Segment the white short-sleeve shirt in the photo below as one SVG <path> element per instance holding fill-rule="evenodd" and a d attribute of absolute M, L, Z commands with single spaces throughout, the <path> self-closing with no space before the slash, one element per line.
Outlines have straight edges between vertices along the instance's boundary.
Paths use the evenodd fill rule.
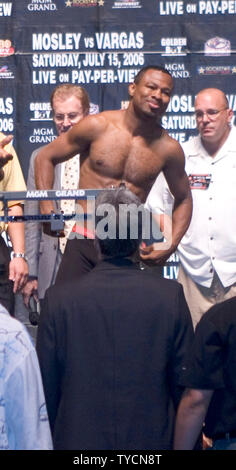
<path fill-rule="evenodd" d="M 186 160 L 185 170 L 188 175 L 194 175 L 198 178 L 208 179 L 209 185 L 204 189 L 198 184 L 192 189 L 193 203 L 193 210 L 192 219 L 189 227 L 178 247 L 180 261 L 188 275 L 196 282 L 206 287 L 210 287 L 215 269 L 224 287 L 231 286 L 236 280 L 236 130 L 233 126 L 226 141 L 214 158 L 208 155 L 201 142 L 200 136 L 195 137 L 182 144 Z M 146 206 L 157 213 L 170 213 L 173 205 L 173 198 L 162 173 L 157 179 L 147 199 Z"/>

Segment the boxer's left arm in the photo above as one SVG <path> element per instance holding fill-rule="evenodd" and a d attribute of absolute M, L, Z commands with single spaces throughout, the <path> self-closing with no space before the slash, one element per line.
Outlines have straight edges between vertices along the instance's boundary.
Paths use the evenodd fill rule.
<path fill-rule="evenodd" d="M 174 203 L 173 207 L 172 218 L 164 214 L 158 217 L 161 231 L 165 237 L 166 241 L 160 244 L 159 243 L 155 243 L 147 247 L 142 248 L 140 254 L 141 258 L 147 263 L 156 264 L 164 264 L 171 254 L 176 251 L 178 245 L 188 228 L 191 220 L 192 212 L 192 196 L 187 175 L 184 169 L 184 155 L 180 146 L 178 145 L 176 154 L 167 160 L 165 167 L 163 168 L 163 172 L 169 187 L 169 189 L 174 198 Z"/>

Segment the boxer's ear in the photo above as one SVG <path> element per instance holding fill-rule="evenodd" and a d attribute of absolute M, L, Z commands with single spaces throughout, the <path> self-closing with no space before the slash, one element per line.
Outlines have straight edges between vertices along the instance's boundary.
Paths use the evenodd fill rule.
<path fill-rule="evenodd" d="M 133 97 L 136 87 L 136 84 L 135 83 L 131 83 L 131 85 L 130 83 L 128 88 L 129 96 L 132 97 Z"/>

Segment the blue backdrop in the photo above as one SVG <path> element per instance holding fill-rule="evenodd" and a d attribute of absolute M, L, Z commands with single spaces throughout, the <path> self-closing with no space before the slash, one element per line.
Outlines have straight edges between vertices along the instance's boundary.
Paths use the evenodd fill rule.
<path fill-rule="evenodd" d="M 144 65 L 157 64 L 164 66 L 169 70 L 175 79 L 175 90 L 167 113 L 163 120 L 163 124 L 170 134 L 181 142 L 197 132 L 193 110 L 194 96 L 200 89 L 210 86 L 218 87 L 225 91 L 228 96 L 230 104 L 235 112 L 236 106 L 235 84 L 233 79 L 236 72 L 235 54 L 236 50 L 236 1 L 196 1 L 117 0 L 15 0 L 0 2 L 0 130 L 6 134 L 13 133 L 15 147 L 19 157 L 25 177 L 27 177 L 29 158 L 34 149 L 51 141 L 56 135 L 52 120 L 49 98 L 54 86 L 63 83 L 75 83 L 86 87 L 91 99 L 91 113 L 109 109 L 118 109 L 127 106 L 127 85 Z"/>

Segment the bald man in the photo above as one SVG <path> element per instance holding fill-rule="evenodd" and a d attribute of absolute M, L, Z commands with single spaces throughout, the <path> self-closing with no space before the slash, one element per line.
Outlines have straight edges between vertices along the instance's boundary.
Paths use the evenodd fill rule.
<path fill-rule="evenodd" d="M 191 223 L 186 233 L 178 247 L 180 266 L 178 279 L 183 285 L 186 299 L 190 309 L 194 325 L 198 323 L 202 315 L 214 304 L 236 295 L 236 219 L 235 215 L 236 199 L 235 187 L 236 181 L 236 129 L 231 124 L 233 112 L 229 107 L 225 94 L 220 89 L 211 88 L 200 91 L 196 96 L 195 107 L 196 121 L 199 135 L 182 144 L 186 160 L 185 170 L 188 174 L 193 198 L 193 213 Z M 162 173 L 157 179 L 148 199 L 147 206 L 158 213 L 166 212 L 165 208 L 171 206 L 171 193 Z"/>

